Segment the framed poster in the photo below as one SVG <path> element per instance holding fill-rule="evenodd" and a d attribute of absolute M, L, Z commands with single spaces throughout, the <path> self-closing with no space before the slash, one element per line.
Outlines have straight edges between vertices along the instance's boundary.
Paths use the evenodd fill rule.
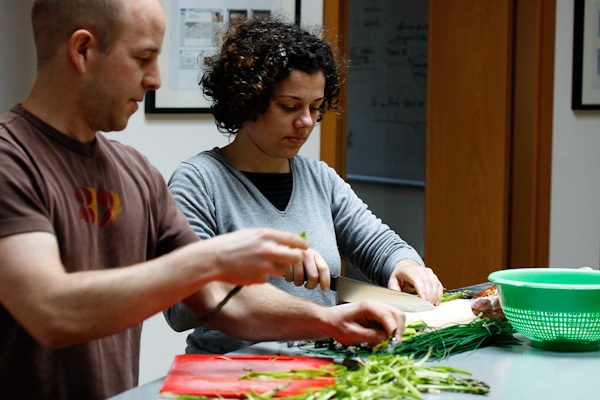
<path fill-rule="evenodd" d="M 573 62 L 572 97 L 572 109 L 600 109 L 600 0 L 575 0 L 574 17 Z"/>
<path fill-rule="evenodd" d="M 163 48 L 158 60 L 161 73 L 162 86 L 158 90 L 147 92 L 145 99 L 145 113 L 209 113 L 209 103 L 204 97 L 199 83 L 202 73 L 203 59 L 217 52 L 215 39 L 225 25 L 236 20 L 272 15 L 279 15 L 292 22 L 299 23 L 300 15 L 300 0 L 160 0 L 165 12 L 167 26 L 163 43 Z"/>

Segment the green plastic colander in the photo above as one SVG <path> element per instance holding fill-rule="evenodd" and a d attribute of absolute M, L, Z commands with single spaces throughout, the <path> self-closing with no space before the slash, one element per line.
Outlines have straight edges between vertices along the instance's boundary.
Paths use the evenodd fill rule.
<path fill-rule="evenodd" d="M 586 351 L 600 349 L 600 271 L 590 270 L 547 268 L 523 268 L 497 271 L 490 274 L 488 279 L 496 284 L 501 307 L 508 320 L 518 332 L 531 340 L 531 345 L 543 349 L 559 351 Z"/>

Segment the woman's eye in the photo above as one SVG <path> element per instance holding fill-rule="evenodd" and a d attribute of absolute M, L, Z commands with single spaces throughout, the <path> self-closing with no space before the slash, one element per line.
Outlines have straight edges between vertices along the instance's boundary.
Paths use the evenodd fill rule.
<path fill-rule="evenodd" d="M 283 104 L 279 106 L 285 111 L 288 112 L 294 112 L 302 108 L 301 106 L 293 105 L 287 105 Z M 316 105 L 314 106 L 309 106 L 308 108 L 310 113 L 313 114 L 321 112 L 321 105 Z"/>

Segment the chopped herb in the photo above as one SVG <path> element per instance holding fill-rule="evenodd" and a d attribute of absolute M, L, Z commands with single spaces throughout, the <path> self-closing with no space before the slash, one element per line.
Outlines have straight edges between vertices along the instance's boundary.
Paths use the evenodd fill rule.
<path fill-rule="evenodd" d="M 388 354 L 372 354 L 361 362 L 358 367 L 351 370 L 341 365 L 325 366 L 309 374 L 307 370 L 276 372 L 253 372 L 241 379 L 303 379 L 321 376 L 336 376 L 336 384 L 317 388 L 306 389 L 306 393 L 283 397 L 277 399 L 301 400 L 351 399 L 355 400 L 380 399 L 401 399 L 406 398 L 421 399 L 421 393 L 438 393 L 442 391 L 448 391 L 478 394 L 484 394 L 489 392 L 489 386 L 484 382 L 472 377 L 470 373 L 466 371 L 447 366 L 433 365 L 426 365 L 429 355 L 415 361 L 414 356 L 400 356 Z M 262 395 L 254 392 L 244 395 L 248 400 L 264 400 L 276 396 L 276 391 L 271 391 Z"/>

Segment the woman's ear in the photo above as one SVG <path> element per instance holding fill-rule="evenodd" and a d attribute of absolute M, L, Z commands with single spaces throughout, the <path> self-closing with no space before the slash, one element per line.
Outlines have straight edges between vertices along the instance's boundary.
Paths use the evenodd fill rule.
<path fill-rule="evenodd" d="M 85 29 L 79 29 L 72 34 L 69 40 L 69 49 L 68 49 L 70 58 L 77 72 L 82 73 L 87 69 L 87 64 L 91 55 L 90 51 L 96 47 L 96 41 L 92 33 Z"/>

